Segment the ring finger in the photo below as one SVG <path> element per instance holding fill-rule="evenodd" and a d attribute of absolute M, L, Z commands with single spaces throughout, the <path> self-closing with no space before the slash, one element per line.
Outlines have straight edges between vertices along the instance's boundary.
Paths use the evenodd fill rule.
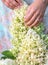
<path fill-rule="evenodd" d="M 31 19 L 32 20 L 30 20 L 26 23 L 24 23 L 28 26 L 29 26 L 34 23 L 34 22 L 39 15 L 39 11 L 40 13 L 39 9 L 37 12 L 36 10 L 36 14 L 35 12 L 33 16 Z"/>
<path fill-rule="evenodd" d="M 30 27 L 36 26 L 43 20 L 42 16 L 40 19 L 40 15 L 39 15 L 33 24 L 30 25 Z"/>

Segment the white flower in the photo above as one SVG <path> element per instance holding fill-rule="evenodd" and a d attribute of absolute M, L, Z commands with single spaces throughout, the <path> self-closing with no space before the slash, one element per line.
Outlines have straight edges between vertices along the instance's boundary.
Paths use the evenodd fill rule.
<path fill-rule="evenodd" d="M 15 60 L 7 59 L 3 60 L 0 60 L 0 65 L 16 65 L 16 64 Z"/>

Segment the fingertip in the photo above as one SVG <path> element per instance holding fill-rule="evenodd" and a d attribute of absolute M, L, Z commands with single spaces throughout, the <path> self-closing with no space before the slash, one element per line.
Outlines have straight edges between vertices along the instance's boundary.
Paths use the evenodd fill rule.
<path fill-rule="evenodd" d="M 22 6 L 23 4 L 21 1 L 20 5 Z"/>
<path fill-rule="evenodd" d="M 27 17 L 27 15 L 25 15 L 24 18 L 25 20 Z"/>
<path fill-rule="evenodd" d="M 25 20 L 24 22 L 25 28 L 27 26 Z"/>
<path fill-rule="evenodd" d="M 30 20 L 29 14 L 25 16 L 24 17 L 24 21 L 27 22 Z"/>
<path fill-rule="evenodd" d="M 16 9 L 20 9 L 20 6 L 19 5 L 14 8 Z"/>
<path fill-rule="evenodd" d="M 26 16 L 24 16 L 24 22 L 26 22 Z"/>
<path fill-rule="evenodd" d="M 26 28 L 29 27 L 25 24 L 24 24 Z"/>

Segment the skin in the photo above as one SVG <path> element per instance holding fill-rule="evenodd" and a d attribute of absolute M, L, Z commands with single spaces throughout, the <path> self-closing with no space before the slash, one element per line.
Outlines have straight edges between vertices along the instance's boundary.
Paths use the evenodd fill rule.
<path fill-rule="evenodd" d="M 20 0 L 2 0 L 3 3 L 8 7 L 12 9 L 14 9 L 20 7 L 22 5 L 22 1 Z"/>
<path fill-rule="evenodd" d="M 48 0 L 47 0 L 45 4 L 43 1 L 44 0 L 35 0 L 28 8 L 26 12 L 26 14 L 24 18 L 25 23 L 24 21 L 25 26 L 27 26 L 31 27 L 36 26 L 41 22 L 43 21 L 43 17 L 47 6 L 47 2 Z"/>
<path fill-rule="evenodd" d="M 48 4 L 48 0 L 44 0 L 46 1 L 44 4 L 43 0 L 36 0 L 30 5 L 29 6 L 27 10 L 24 18 L 24 22 L 25 26 L 31 27 L 36 26 L 41 22 L 43 21 L 43 17 L 47 6 Z M 18 8 L 22 5 L 22 1 L 20 0 L 2 0 L 4 4 L 8 7 L 12 9 Z"/>

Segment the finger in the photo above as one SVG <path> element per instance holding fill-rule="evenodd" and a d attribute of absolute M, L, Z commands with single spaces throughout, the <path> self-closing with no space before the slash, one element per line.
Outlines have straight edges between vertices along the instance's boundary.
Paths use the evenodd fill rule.
<path fill-rule="evenodd" d="M 19 6 L 18 6 L 13 9 L 19 9 L 21 7 Z"/>
<path fill-rule="evenodd" d="M 2 2 L 5 2 L 5 0 L 2 0 Z"/>
<path fill-rule="evenodd" d="M 18 4 L 19 3 L 21 6 L 22 4 L 22 0 L 16 0 Z"/>
<path fill-rule="evenodd" d="M 18 3 L 14 0 L 10 0 L 10 3 L 14 6 L 16 7 L 20 4 Z"/>
<path fill-rule="evenodd" d="M 28 27 L 29 26 L 34 23 L 34 22 L 39 15 L 40 10 L 39 12 L 39 10 L 35 13 L 34 14 L 30 21 L 25 23 Z"/>
<path fill-rule="evenodd" d="M 44 16 L 41 12 L 40 14 L 39 17 L 40 15 L 39 21 L 40 22 L 33 26 L 39 26 L 37 25 L 41 23 L 42 21 L 43 23 L 43 16 Z"/>
<path fill-rule="evenodd" d="M 38 25 L 42 20 L 43 19 L 39 17 L 41 16 L 38 16 L 34 23 L 31 25 L 29 26 L 32 27 Z"/>
<path fill-rule="evenodd" d="M 14 9 L 14 6 L 11 5 L 13 4 L 5 3 L 5 5 L 11 9 Z"/>
<path fill-rule="evenodd" d="M 35 22 L 28 27 L 32 27 L 39 23 L 39 19 L 37 18 Z"/>
<path fill-rule="evenodd" d="M 38 26 L 42 21 L 42 17 L 38 22 L 34 24 L 34 26 Z"/>
<path fill-rule="evenodd" d="M 29 21 L 36 11 L 35 9 L 30 9 L 28 14 L 24 17 L 24 21 L 27 22 Z"/>
<path fill-rule="evenodd" d="M 34 25 L 35 27 L 38 26 L 42 21 L 43 23 L 43 21 L 42 17 L 36 25 Z"/>
<path fill-rule="evenodd" d="M 4 4 L 8 7 L 12 9 L 15 7 L 13 6 L 11 5 L 13 4 L 9 4 L 9 1 L 8 0 L 4 1 L 6 0 L 2 0 Z"/>

